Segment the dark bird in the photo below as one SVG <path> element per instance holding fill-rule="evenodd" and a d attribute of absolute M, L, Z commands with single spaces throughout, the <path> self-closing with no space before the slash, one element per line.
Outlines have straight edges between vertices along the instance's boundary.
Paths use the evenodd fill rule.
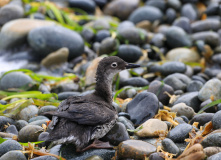
<path fill-rule="evenodd" d="M 108 57 L 102 59 L 99 63 L 96 74 L 96 82 L 95 91 L 91 94 L 85 95 L 87 96 L 70 97 L 60 103 L 57 111 L 51 112 L 47 112 L 46 115 L 53 116 L 52 121 L 49 126 L 50 132 L 47 141 L 53 142 L 54 144 L 69 143 L 75 144 L 77 151 L 83 151 L 90 148 L 105 148 L 105 144 L 97 140 L 106 135 L 115 124 L 117 117 L 117 113 L 115 109 L 112 105 L 112 82 L 114 75 L 121 71 L 125 69 L 139 67 L 139 65 L 127 63 L 123 60 L 116 56 Z M 96 140 L 90 145 L 89 145 L 92 140 Z"/>

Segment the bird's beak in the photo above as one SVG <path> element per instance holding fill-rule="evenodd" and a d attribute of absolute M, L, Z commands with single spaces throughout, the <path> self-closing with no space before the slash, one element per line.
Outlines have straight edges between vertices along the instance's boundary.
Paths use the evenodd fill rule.
<path fill-rule="evenodd" d="M 137 64 L 135 64 L 127 63 L 126 65 L 126 69 L 133 68 L 137 68 L 141 66 Z"/>

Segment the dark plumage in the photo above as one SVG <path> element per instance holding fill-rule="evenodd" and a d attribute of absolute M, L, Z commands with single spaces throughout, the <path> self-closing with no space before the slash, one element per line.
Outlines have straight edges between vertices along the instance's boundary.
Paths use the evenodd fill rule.
<path fill-rule="evenodd" d="M 49 126 L 50 132 L 47 141 L 53 141 L 54 144 L 61 143 L 73 143 L 79 151 L 88 146 L 89 142 L 94 139 L 98 139 L 103 137 L 114 125 L 117 117 L 117 113 L 112 105 L 112 80 L 115 74 L 124 69 L 129 68 L 134 68 L 140 66 L 133 64 L 129 64 L 124 61 L 118 57 L 114 56 L 112 57 L 108 57 L 101 60 L 98 66 L 96 76 L 96 84 L 95 91 L 91 94 L 84 96 L 75 97 L 71 97 L 61 102 L 56 112 L 48 112 L 45 114 L 53 116 L 52 121 Z"/>

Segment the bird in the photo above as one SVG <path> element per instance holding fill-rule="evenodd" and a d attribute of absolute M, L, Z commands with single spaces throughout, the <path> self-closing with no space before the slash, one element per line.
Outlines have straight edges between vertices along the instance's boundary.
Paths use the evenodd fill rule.
<path fill-rule="evenodd" d="M 77 152 L 81 152 L 87 150 L 91 148 L 108 148 L 112 146 L 109 143 L 100 141 L 99 139 L 105 136 L 111 129 L 115 125 L 118 115 L 115 109 L 112 105 L 112 82 L 115 75 L 122 70 L 132 68 L 136 68 L 141 65 L 136 64 L 128 63 L 123 60 L 117 56 L 104 57 L 99 63 L 96 72 L 96 80 L 95 89 L 93 93 L 83 96 L 75 96 L 69 97 L 60 103 L 56 111 L 47 112 L 43 115 L 52 116 L 52 120 L 48 127 L 49 127 L 49 132 L 46 142 L 52 142 L 54 145 L 59 144 L 74 144 Z"/>

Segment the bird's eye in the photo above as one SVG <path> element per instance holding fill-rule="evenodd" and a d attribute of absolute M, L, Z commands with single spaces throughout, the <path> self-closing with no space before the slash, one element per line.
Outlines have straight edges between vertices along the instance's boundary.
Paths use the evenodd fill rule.
<path fill-rule="evenodd" d="M 117 63 L 115 62 L 114 61 L 111 65 L 111 67 L 116 68 L 117 67 Z"/>

